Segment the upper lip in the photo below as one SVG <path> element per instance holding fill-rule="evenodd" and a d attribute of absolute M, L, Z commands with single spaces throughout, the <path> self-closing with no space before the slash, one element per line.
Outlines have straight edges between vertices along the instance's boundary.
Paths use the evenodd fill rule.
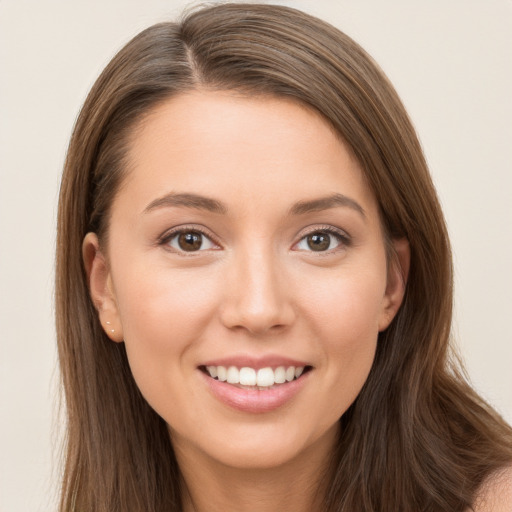
<path fill-rule="evenodd" d="M 292 366 L 297 367 L 301 367 L 312 366 L 306 362 L 292 358 L 275 354 L 270 354 L 264 356 L 236 355 L 214 359 L 210 359 L 199 366 L 222 366 L 227 367 L 234 366 L 240 369 L 240 368 L 247 367 L 255 369 L 265 368 L 267 367 L 276 368 L 281 366 L 288 367 Z"/>

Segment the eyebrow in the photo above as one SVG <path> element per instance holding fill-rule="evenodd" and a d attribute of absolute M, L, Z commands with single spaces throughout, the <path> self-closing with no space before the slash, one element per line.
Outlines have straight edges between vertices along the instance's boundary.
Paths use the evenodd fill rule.
<path fill-rule="evenodd" d="M 169 193 L 153 201 L 144 209 L 144 213 L 148 213 L 156 209 L 163 207 L 173 207 L 178 206 L 202 210 L 208 211 L 214 213 L 224 214 L 227 213 L 227 209 L 223 204 L 216 200 L 200 195 L 188 193 Z"/>
<path fill-rule="evenodd" d="M 226 206 L 217 200 L 196 194 L 188 193 L 170 193 L 154 200 L 144 209 L 144 213 L 148 213 L 156 209 L 164 207 L 183 207 L 203 210 L 219 214 L 225 214 L 229 211 Z M 367 218 L 365 212 L 361 205 L 354 200 L 342 194 L 336 193 L 331 195 L 310 200 L 299 201 L 292 206 L 289 211 L 288 215 L 302 215 L 308 213 L 317 212 L 338 207 L 347 207 L 353 209 L 365 218 Z"/>
<path fill-rule="evenodd" d="M 300 215 L 313 212 L 317 212 L 337 207 L 347 207 L 352 209 L 359 213 L 362 217 L 366 218 L 366 213 L 362 206 L 354 200 L 342 194 L 334 193 L 334 194 L 316 199 L 296 202 L 290 209 L 290 215 Z"/>

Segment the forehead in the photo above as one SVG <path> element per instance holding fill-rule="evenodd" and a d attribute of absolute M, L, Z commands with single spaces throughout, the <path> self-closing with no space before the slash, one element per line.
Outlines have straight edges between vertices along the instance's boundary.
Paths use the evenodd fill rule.
<path fill-rule="evenodd" d="M 134 130 L 129 144 L 127 174 L 124 189 L 132 189 L 137 195 L 132 201 L 150 203 L 156 195 L 168 192 L 193 192 L 231 201 L 241 198 L 244 207 L 248 209 L 247 199 L 257 207 L 263 196 L 276 202 L 285 203 L 310 196 L 349 192 L 365 203 L 375 203 L 357 160 L 324 118 L 315 111 L 297 102 L 285 99 L 265 96 L 247 97 L 224 91 L 209 92 L 194 91 L 173 98 L 161 104 L 142 120 Z"/>

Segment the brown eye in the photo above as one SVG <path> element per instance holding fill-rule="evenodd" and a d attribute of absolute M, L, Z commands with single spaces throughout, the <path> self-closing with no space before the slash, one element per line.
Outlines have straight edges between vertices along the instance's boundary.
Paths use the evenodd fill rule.
<path fill-rule="evenodd" d="M 167 244 L 178 252 L 195 252 L 214 248 L 215 244 L 206 236 L 201 232 L 192 230 L 189 230 L 176 233 L 168 239 Z"/>
<path fill-rule="evenodd" d="M 178 236 L 178 244 L 181 249 L 185 251 L 195 251 L 200 249 L 202 245 L 202 234 L 195 232 L 189 232 L 187 233 L 183 233 Z"/>
<path fill-rule="evenodd" d="M 340 232 L 329 229 L 321 230 L 311 232 L 302 238 L 296 246 L 296 249 L 301 251 L 318 252 L 324 252 L 334 250 L 342 246 L 346 246 L 350 245 L 350 240 L 347 235 Z"/>
<path fill-rule="evenodd" d="M 306 237 L 308 247 L 314 251 L 324 251 L 330 248 L 331 240 L 331 235 L 324 233 L 314 233 Z"/>

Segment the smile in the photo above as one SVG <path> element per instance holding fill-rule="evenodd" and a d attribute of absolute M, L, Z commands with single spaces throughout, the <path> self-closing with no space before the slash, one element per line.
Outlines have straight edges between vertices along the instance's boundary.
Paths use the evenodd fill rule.
<path fill-rule="evenodd" d="M 290 364 L 274 366 L 256 364 L 249 366 L 246 361 L 245 365 L 223 364 L 208 364 L 199 367 L 200 373 L 213 396 L 225 405 L 245 413 L 266 413 L 281 407 L 296 397 L 309 380 L 313 367 L 309 365 Z"/>
<path fill-rule="evenodd" d="M 207 373 L 214 379 L 244 388 L 265 390 L 297 379 L 303 374 L 304 370 L 311 368 L 306 366 L 280 366 L 276 368 L 268 367 L 257 369 L 245 366 L 241 368 L 234 366 L 209 366 L 204 367 Z"/>

